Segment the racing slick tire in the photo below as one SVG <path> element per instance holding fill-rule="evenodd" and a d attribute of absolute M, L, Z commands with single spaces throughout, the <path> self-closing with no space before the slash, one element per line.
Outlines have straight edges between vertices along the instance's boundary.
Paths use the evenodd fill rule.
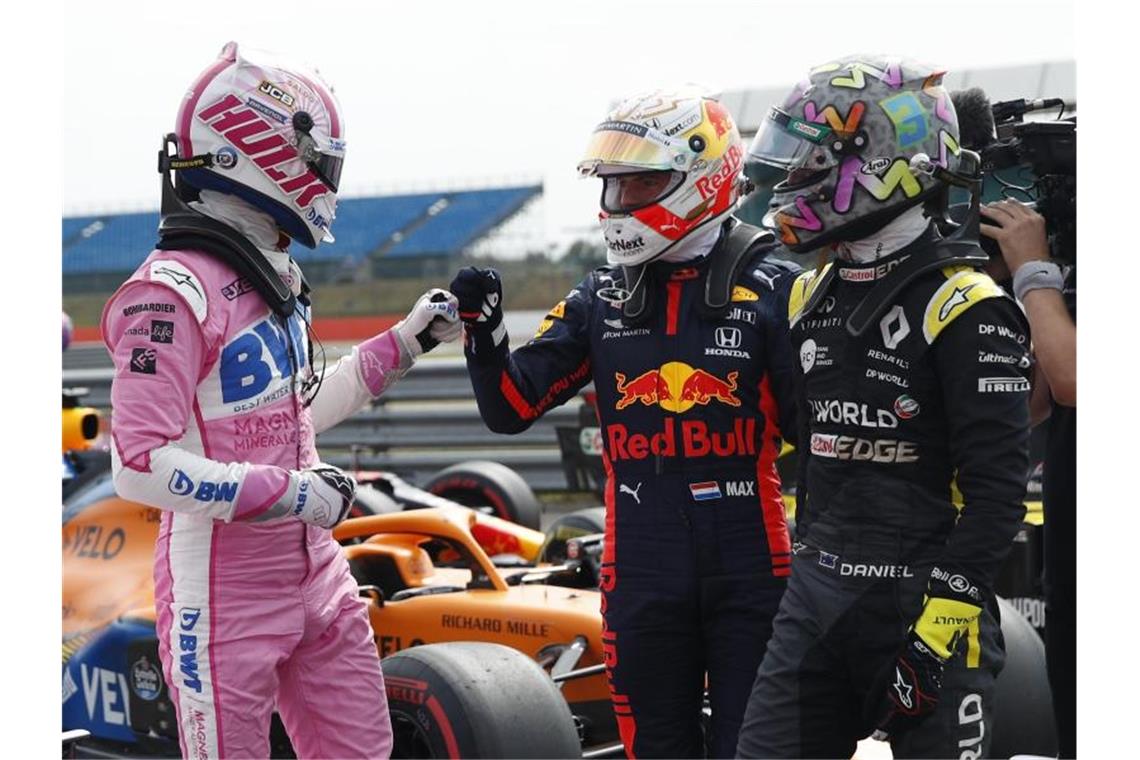
<path fill-rule="evenodd" d="M 546 538 L 538 553 L 537 562 L 543 563 L 559 564 L 567 560 L 566 544 L 569 539 L 592 534 L 605 533 L 605 506 L 598 506 L 581 509 L 562 515 L 552 522 L 545 532 Z"/>
<path fill-rule="evenodd" d="M 1057 746 L 1051 693 L 1047 675 L 1044 644 L 1034 628 L 1006 599 L 998 597 L 1002 633 L 1005 641 L 1006 657 L 1005 664 L 995 683 L 993 698 L 993 738 L 989 754 L 994 758 L 1009 757 L 1019 753 L 1055 757 L 1057 752 Z"/>
<path fill-rule="evenodd" d="M 417 646 L 403 650 L 381 660 L 394 738 L 392 758 L 568 758 L 581 756 L 581 745 L 569 706 L 551 679 L 533 660 L 516 650 L 499 644 L 479 642 L 455 642 Z"/>
<path fill-rule="evenodd" d="M 472 508 L 488 507 L 495 516 L 535 530 L 540 529 L 541 507 L 532 489 L 520 475 L 504 465 L 492 461 L 474 460 L 453 465 L 440 471 L 421 486 L 423 490 Z"/>

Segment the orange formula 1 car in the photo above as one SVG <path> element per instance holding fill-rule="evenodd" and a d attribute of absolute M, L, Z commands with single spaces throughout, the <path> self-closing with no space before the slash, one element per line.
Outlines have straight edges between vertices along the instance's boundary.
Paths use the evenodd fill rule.
<path fill-rule="evenodd" d="M 384 512 L 386 500 L 418 491 L 420 503 L 439 505 L 352 518 L 334 530 L 366 598 L 378 652 L 382 656 L 398 757 L 580 756 L 584 746 L 604 753 L 620 750 L 602 664 L 600 596 L 596 590 L 600 537 L 569 541 L 573 558 L 556 565 L 535 566 L 545 535 L 411 488 L 389 475 L 361 488 L 358 509 Z M 177 725 L 158 661 L 154 625 L 152 561 L 159 511 L 117 498 L 97 481 L 66 504 L 63 529 L 63 729 L 91 732 L 76 749 L 80 755 L 178 755 Z M 275 718 L 272 739 L 274 756 L 291 756 L 288 741 Z"/>

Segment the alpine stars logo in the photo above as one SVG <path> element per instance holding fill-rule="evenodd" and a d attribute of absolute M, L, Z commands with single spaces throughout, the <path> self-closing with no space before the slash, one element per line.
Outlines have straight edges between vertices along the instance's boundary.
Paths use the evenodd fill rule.
<path fill-rule="evenodd" d="M 187 273 L 178 271 L 169 267 L 163 266 L 152 269 L 152 275 L 159 275 L 167 277 L 176 285 L 180 287 L 184 285 L 188 286 L 202 298 L 202 293 L 195 283 L 192 276 Z"/>
<path fill-rule="evenodd" d="M 906 709 L 911 710 L 914 706 L 911 694 L 913 687 L 907 683 L 900 669 L 896 666 L 896 680 L 894 684 L 894 688 L 898 696 L 900 702 Z"/>
<path fill-rule="evenodd" d="M 968 295 L 971 290 L 975 287 L 977 283 L 973 283 L 963 288 L 956 287 L 949 299 L 944 303 L 939 312 L 938 319 L 941 322 L 945 322 L 953 310 L 959 306 L 966 304 L 969 300 Z"/>

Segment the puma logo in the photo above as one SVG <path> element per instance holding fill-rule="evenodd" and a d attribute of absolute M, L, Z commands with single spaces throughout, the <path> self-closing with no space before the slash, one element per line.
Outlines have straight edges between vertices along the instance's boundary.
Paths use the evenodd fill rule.
<path fill-rule="evenodd" d="M 638 492 L 643 483 L 639 482 L 634 490 L 621 483 L 619 491 L 622 493 L 627 493 L 631 495 L 640 506 L 640 500 Z"/>

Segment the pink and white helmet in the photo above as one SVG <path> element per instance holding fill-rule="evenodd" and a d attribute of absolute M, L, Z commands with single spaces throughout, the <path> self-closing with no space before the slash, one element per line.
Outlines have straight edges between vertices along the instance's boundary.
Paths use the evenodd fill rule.
<path fill-rule="evenodd" d="M 600 220 L 607 247 L 607 259 L 610 264 L 632 266 L 653 261 L 690 234 L 725 217 L 734 209 L 742 184 L 741 170 L 744 148 L 732 116 L 718 100 L 696 86 L 674 90 L 658 90 L 633 96 L 619 103 L 596 128 L 578 169 L 581 176 L 603 178 Z"/>
<path fill-rule="evenodd" d="M 206 157 L 206 167 L 184 169 L 179 172 L 180 182 L 199 190 L 208 189 L 236 195 L 272 216 L 282 231 L 306 247 L 316 248 L 318 241 L 333 242 L 330 226 L 335 214 L 338 186 L 346 148 L 343 117 L 332 89 L 315 70 L 282 61 L 277 56 L 260 51 L 240 50 L 235 42 L 226 43 L 217 61 L 197 77 L 184 97 L 177 116 L 178 156 L 183 159 Z"/>

